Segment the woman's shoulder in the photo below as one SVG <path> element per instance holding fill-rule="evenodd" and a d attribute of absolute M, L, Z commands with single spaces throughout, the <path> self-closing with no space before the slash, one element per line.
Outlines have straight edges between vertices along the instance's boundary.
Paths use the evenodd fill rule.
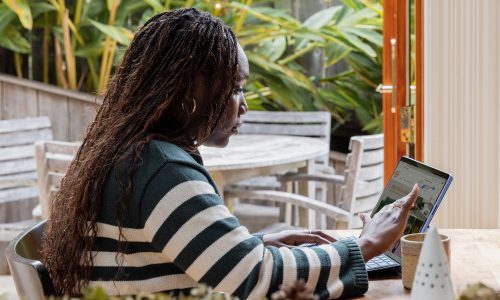
<path fill-rule="evenodd" d="M 147 215 L 166 195 L 173 191 L 177 191 L 171 195 L 179 196 L 179 191 L 201 190 L 219 195 L 217 188 L 207 170 L 185 151 L 179 147 L 170 143 L 156 140 L 149 143 L 145 150 L 143 157 L 143 162 L 135 174 L 135 182 L 141 194 L 136 196 L 140 203 L 141 211 Z"/>
<path fill-rule="evenodd" d="M 142 158 L 143 162 L 142 166 L 146 169 L 152 171 L 151 175 L 162 178 L 164 180 L 165 177 L 175 178 L 182 181 L 189 180 L 202 180 L 212 183 L 211 177 L 206 169 L 194 157 L 178 146 L 168 142 L 156 140 L 152 140 L 148 145 L 145 150 Z"/>
<path fill-rule="evenodd" d="M 147 156 L 151 156 L 157 160 L 168 162 L 182 162 L 197 163 L 197 161 L 188 153 L 180 147 L 172 143 L 164 141 L 156 140 L 152 140 L 147 146 L 144 155 Z"/>

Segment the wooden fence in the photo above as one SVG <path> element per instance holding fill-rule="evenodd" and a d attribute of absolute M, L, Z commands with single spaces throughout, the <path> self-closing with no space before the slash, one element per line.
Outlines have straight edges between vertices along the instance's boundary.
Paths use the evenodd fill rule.
<path fill-rule="evenodd" d="M 20 79 L 9 75 L 0 74 L 0 120 L 40 116 L 48 116 L 51 120 L 54 138 L 55 140 L 68 141 L 77 141 L 81 140 L 89 123 L 92 121 L 95 116 L 97 106 L 102 100 L 93 95 L 85 93 L 66 90 L 58 87 L 24 79 Z"/>

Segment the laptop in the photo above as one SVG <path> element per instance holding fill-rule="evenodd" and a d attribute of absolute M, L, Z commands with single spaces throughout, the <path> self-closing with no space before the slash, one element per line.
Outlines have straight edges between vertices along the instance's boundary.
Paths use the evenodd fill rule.
<path fill-rule="evenodd" d="M 411 190 L 416 182 L 420 188 L 419 194 L 414 207 L 410 212 L 407 225 L 404 231 L 404 235 L 414 233 L 425 232 L 428 228 L 431 221 L 445 194 L 453 179 L 451 175 L 436 169 L 420 162 L 407 157 L 402 157 L 398 163 L 392 175 L 371 215 L 372 218 L 380 209 L 407 195 Z M 368 272 L 376 271 L 384 269 L 393 269 L 398 270 L 401 263 L 401 252 L 399 239 L 390 250 L 383 254 L 372 259 L 365 264 Z M 350 239 L 355 239 L 358 237 L 347 237 Z"/>

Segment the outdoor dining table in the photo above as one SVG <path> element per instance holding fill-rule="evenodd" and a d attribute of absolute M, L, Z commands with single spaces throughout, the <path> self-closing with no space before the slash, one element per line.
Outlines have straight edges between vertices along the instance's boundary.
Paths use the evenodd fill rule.
<path fill-rule="evenodd" d="M 329 150 L 329 146 L 326 142 L 316 138 L 301 137 L 280 135 L 259 135 L 243 134 L 231 137 L 228 145 L 224 148 L 217 148 L 201 146 L 199 149 L 204 162 L 204 166 L 208 169 L 222 196 L 224 190 L 224 186 L 246 179 L 261 176 L 280 173 L 296 169 L 300 172 L 308 173 L 314 171 L 314 162 L 315 158 L 328 154 Z M 314 187 L 313 183 L 300 184 L 299 194 L 310 197 L 314 197 Z M 231 210 L 232 203 L 226 203 Z"/>
<path fill-rule="evenodd" d="M 500 229 L 438 229 L 439 233 L 449 236 L 451 240 L 451 279 L 457 297 L 469 284 L 474 284 L 480 282 L 496 290 L 500 290 Z M 367 300 L 376 299 L 395 300 L 411 298 L 411 290 L 405 289 L 399 276 L 395 274 L 382 273 L 375 276 L 370 276 L 368 292 L 362 297 L 354 298 Z M 327 233 L 336 238 L 352 236 L 359 236 L 360 230 L 328 230 Z"/>

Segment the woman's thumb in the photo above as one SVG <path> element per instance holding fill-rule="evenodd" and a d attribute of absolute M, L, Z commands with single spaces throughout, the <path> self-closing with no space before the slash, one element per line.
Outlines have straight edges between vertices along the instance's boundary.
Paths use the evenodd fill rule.
<path fill-rule="evenodd" d="M 368 215 L 364 213 L 360 213 L 359 216 L 363 224 L 363 226 L 367 224 L 370 220 L 371 222 L 371 217 Z"/>

